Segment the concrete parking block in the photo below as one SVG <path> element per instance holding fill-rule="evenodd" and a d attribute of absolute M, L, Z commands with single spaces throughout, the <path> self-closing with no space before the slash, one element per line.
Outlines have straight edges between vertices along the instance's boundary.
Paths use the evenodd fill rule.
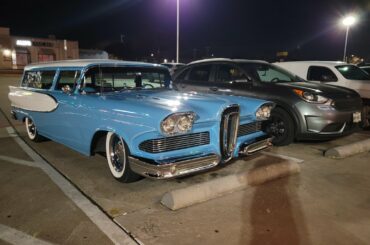
<path fill-rule="evenodd" d="M 324 153 L 325 156 L 331 158 L 344 158 L 358 154 L 370 151 L 370 139 L 366 139 L 361 141 L 345 145 L 332 148 L 328 150 Z"/>
<path fill-rule="evenodd" d="M 301 171 L 298 162 L 288 161 L 272 164 L 248 171 L 232 175 L 227 176 L 206 182 L 199 184 L 189 186 L 185 188 L 175 190 L 168 192 L 162 197 L 161 202 L 162 204 L 172 210 L 177 210 L 183 208 L 215 198 L 237 190 L 241 190 L 250 186 L 261 184 L 279 178 L 298 173 Z"/>

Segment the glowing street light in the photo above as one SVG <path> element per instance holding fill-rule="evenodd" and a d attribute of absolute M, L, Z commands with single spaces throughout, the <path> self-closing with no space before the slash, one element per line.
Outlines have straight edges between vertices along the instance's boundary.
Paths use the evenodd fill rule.
<path fill-rule="evenodd" d="M 176 62 L 179 63 L 179 25 L 180 15 L 179 17 L 180 11 L 179 0 L 177 0 L 177 37 L 176 52 Z"/>
<path fill-rule="evenodd" d="M 346 61 L 346 57 L 347 47 L 349 31 L 350 27 L 356 23 L 356 18 L 353 16 L 348 16 L 344 18 L 343 17 L 342 23 L 346 28 L 346 34 L 345 41 L 344 52 L 343 59 L 344 63 Z"/>

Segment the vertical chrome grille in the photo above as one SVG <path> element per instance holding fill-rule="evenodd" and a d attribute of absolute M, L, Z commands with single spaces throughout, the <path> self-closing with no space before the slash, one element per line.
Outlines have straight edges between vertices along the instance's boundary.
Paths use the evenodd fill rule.
<path fill-rule="evenodd" d="M 236 146 L 239 124 L 240 114 L 239 112 L 240 110 L 238 105 L 232 105 L 224 110 L 224 112 L 222 113 L 220 129 L 220 147 L 223 160 L 223 161 L 227 161 L 231 159 L 232 157 L 233 152 Z"/>

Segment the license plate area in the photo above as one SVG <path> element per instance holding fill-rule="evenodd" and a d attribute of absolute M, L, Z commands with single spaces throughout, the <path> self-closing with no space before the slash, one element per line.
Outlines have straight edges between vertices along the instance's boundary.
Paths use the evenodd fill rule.
<path fill-rule="evenodd" d="M 353 123 L 357 123 L 361 122 L 361 112 L 354 112 L 353 115 Z"/>

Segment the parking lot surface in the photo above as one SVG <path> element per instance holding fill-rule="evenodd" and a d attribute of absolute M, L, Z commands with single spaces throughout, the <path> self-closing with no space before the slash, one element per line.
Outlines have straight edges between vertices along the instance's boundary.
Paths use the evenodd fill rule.
<path fill-rule="evenodd" d="M 250 157 L 242 158 L 208 172 L 178 179 L 159 181 L 144 179 L 135 183 L 123 184 L 114 180 L 110 175 L 104 156 L 86 157 L 60 144 L 50 141 L 35 143 L 29 141 L 26 136 L 24 125 L 9 118 L 10 105 L 7 96 L 9 85 L 18 85 L 19 75 L 0 75 L 0 121 L 0 184 L 0 241 L 5 241 L 4 231 L 14 229 L 30 239 L 59 244 L 109 244 L 117 241 L 97 224 L 82 205 L 78 205 L 50 176 L 31 164 L 33 160 L 14 139 L 22 140 L 69 183 L 114 225 L 122 227 L 122 236 L 129 241 L 147 244 L 367 244 L 370 239 L 370 169 L 369 152 L 342 159 L 324 158 L 323 153 L 330 148 L 370 138 L 370 131 L 362 131 L 347 137 L 331 141 L 317 142 L 300 142 L 284 147 L 272 147 L 267 154 L 260 153 Z M 299 162 L 301 169 L 300 174 L 283 178 L 260 185 L 231 193 L 206 202 L 175 211 L 171 211 L 159 203 L 166 192 L 267 165 L 284 161 L 288 158 Z M 10 128 L 15 129 L 16 133 L 9 133 Z M 20 234 L 13 239 L 21 239 Z"/>

